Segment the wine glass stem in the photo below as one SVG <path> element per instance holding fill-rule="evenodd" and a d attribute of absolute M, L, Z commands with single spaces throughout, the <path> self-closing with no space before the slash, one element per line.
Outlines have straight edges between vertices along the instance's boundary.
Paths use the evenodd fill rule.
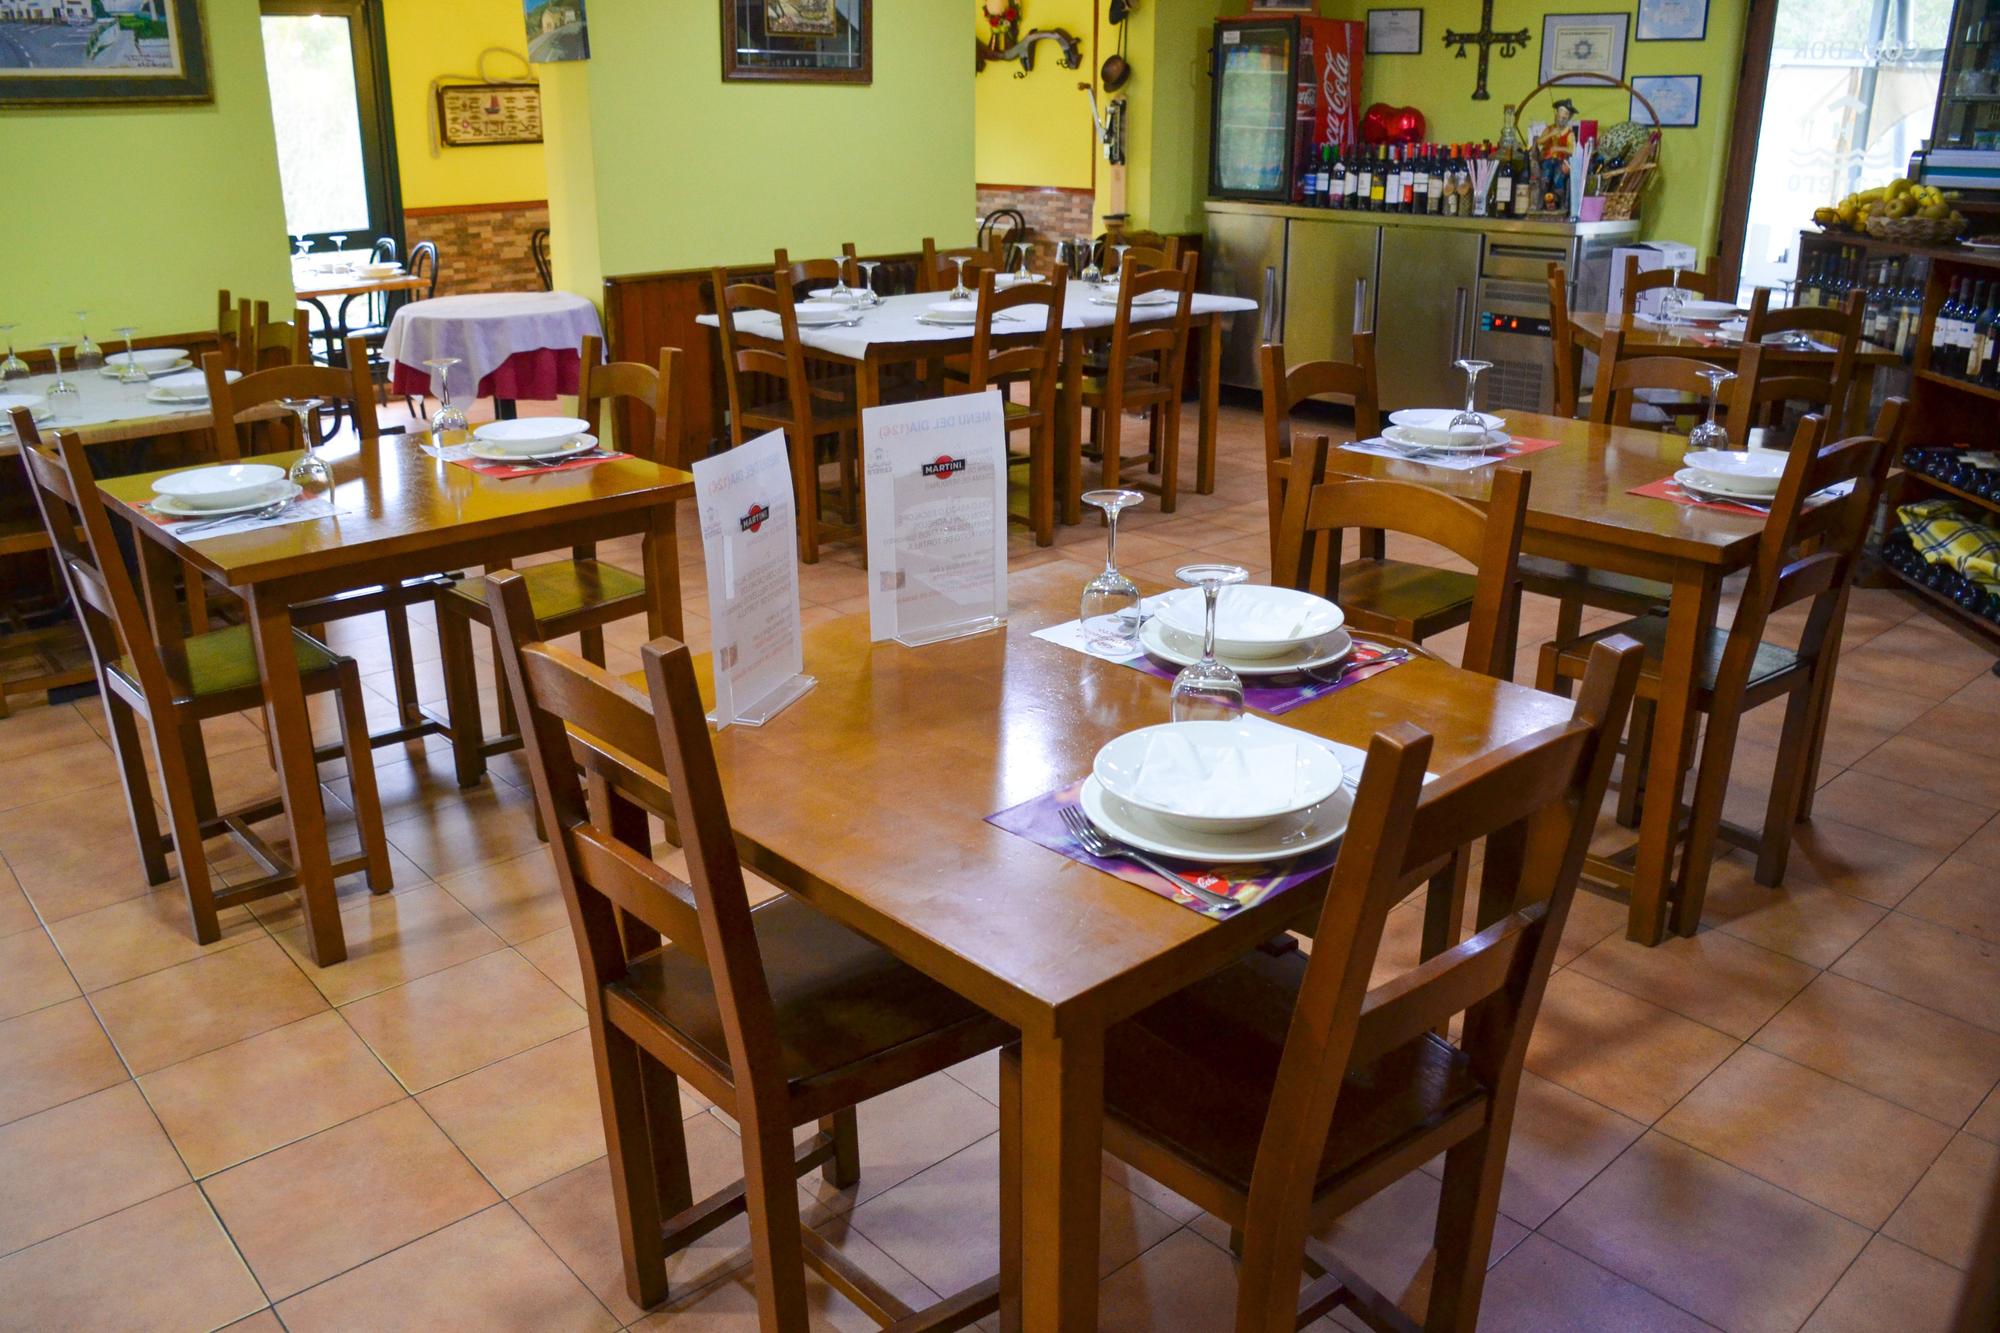
<path fill-rule="evenodd" d="M 1107 525 L 1107 556 L 1106 573 L 1117 573 L 1116 554 L 1117 526 L 1119 513 L 1118 507 L 1106 507 Z"/>
<path fill-rule="evenodd" d="M 1203 664 L 1212 666 L 1215 662 L 1216 618 L 1220 584 L 1212 582 L 1204 585 L 1205 611 L 1205 621 L 1203 651 Z"/>

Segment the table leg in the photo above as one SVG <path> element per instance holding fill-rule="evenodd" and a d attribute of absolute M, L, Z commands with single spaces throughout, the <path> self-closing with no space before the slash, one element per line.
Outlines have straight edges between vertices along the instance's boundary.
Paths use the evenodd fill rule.
<path fill-rule="evenodd" d="M 1061 522 L 1067 526 L 1081 523 L 1081 500 L 1082 421 L 1081 416 L 1082 380 L 1085 372 L 1086 344 L 1082 329 L 1065 331 L 1063 338 L 1061 356 L 1061 400 L 1059 406 L 1059 443 L 1061 451 L 1060 484 L 1062 493 Z"/>
<path fill-rule="evenodd" d="M 184 642 L 181 612 L 176 590 L 176 579 L 183 567 L 181 561 L 158 543 L 137 534 L 136 545 L 139 556 L 142 596 L 161 651 L 171 656 L 179 652 Z M 197 580 L 200 574 L 188 566 L 188 578 Z"/>
<path fill-rule="evenodd" d="M 308 947 L 317 965 L 326 966 L 344 961 L 347 955 L 336 901 L 324 808 L 321 799 L 310 724 L 296 652 L 288 598 L 279 586 L 251 588 L 246 596 L 251 614 L 251 629 L 264 688 L 276 764 L 302 906 Z"/>
<path fill-rule="evenodd" d="M 1203 341 L 1196 483 L 1197 493 L 1205 495 L 1214 493 L 1221 361 L 1223 349 L 1222 319 L 1218 314 L 1207 318 Z M 1169 444 L 1177 448 L 1177 441 Z"/>
<path fill-rule="evenodd" d="M 1065 1034 L 1023 1033 L 1021 1060 L 1020 1135 L 1022 1322 L 1025 1328 L 1061 1333 L 1095 1329 L 1097 1319 L 1103 1099 L 1103 1033 L 1094 1029 Z"/>
<path fill-rule="evenodd" d="M 648 590 L 648 633 L 651 639 L 666 635 L 678 640 L 684 638 L 684 631 L 677 535 L 677 504 L 666 500 L 651 509 L 642 543 L 642 559 Z"/>
<path fill-rule="evenodd" d="M 511 399 L 495 397 L 495 414 L 497 420 L 512 420 L 516 418 L 517 412 L 515 401 Z"/>
<path fill-rule="evenodd" d="M 1639 840 L 1630 896 L 1628 938 L 1651 946 L 1660 942 L 1663 935 L 1689 743 L 1698 718 L 1693 706 L 1694 680 L 1699 653 L 1714 625 L 1719 577 L 1707 567 L 1691 566 L 1680 569 L 1674 579 L 1667 634 L 1662 653 L 1659 697 L 1655 707 Z"/>

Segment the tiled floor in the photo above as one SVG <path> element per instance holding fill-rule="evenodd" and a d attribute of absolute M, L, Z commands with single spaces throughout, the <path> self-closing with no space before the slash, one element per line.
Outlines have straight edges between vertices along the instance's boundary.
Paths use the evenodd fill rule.
<path fill-rule="evenodd" d="M 623 1294 L 574 948 L 517 763 L 501 761 L 489 786 L 462 795 L 439 746 L 377 752 L 398 888 L 387 899 L 344 885 L 350 962 L 323 972 L 304 961 L 296 907 L 276 900 L 226 914 L 221 942 L 195 947 L 176 888 L 145 891 L 94 702 L 23 710 L 0 730 L 0 1327 L 291 1328 L 754 1328 L 740 1221 L 674 1259 L 675 1303 L 650 1317 Z M 1529 1057 L 1483 1326 L 1509 1330 L 1921 1330 L 1943 1328 L 2000 1155 L 2000 687 L 1992 657 L 1891 592 L 1856 593 L 1815 823 L 1800 834 L 1785 890 L 1755 886 L 1744 852 L 1720 863 L 1703 933 L 1650 952 L 1622 940 L 1622 908 L 1594 895 L 1580 898 Z M 815 1226 L 894 1288 L 919 1301 L 985 1276 L 995 1266 L 996 1068 L 985 1058 L 862 1108 L 863 1183 L 846 1193 L 801 1183 Z M 1233 1285 L 1224 1229 L 1177 1197 L 1106 1162 L 1103 1321 L 1111 1329 L 1225 1328 Z M 1218 494 L 1128 514 L 1127 567 L 1156 581 L 1193 555 L 1265 564 L 1263 486 L 1251 414 L 1230 410 Z M 1341 1221 L 1331 1239 L 1361 1272 L 1420 1303 L 1434 1178 L 1415 1176 Z M 731 1122 L 689 1094 L 684 1107 L 698 1195 L 741 1174 Z M 212 725 L 218 784 L 227 795 L 271 786 L 255 719 Z M 859 562 L 841 550 L 801 575 L 810 621 L 863 609 Z M 1096 529 L 1070 529 L 1051 552 L 1016 542 L 1015 569 L 1081 586 L 1101 551 Z M 1778 719 L 1759 713 L 1744 727 L 1733 799 L 1759 812 Z M 387 716 L 387 665 L 379 626 L 350 621 L 336 641 L 363 659 L 372 710 Z M 689 637 L 703 647 L 698 551 L 688 547 Z M 856 1311 L 817 1286 L 826 1327 L 861 1327 Z M 442 694 L 428 630 L 419 636 L 426 696 Z M 1554 619 L 1546 605 L 1530 608 L 1522 661 Z M 329 765 L 328 797 L 338 824 L 347 785 Z M 622 626 L 609 637 L 628 662 L 642 631 Z M 1413 940 L 1414 908 L 1402 908 L 1394 939 Z"/>

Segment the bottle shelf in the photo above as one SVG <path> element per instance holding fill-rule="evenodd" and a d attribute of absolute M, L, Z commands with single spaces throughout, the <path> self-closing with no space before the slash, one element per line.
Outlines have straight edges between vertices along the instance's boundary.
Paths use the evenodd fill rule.
<path fill-rule="evenodd" d="M 1994 388 L 1970 382 L 1927 369 L 1920 368 L 1913 371 L 1917 379 L 1990 400 L 2000 402 L 2000 388 Z"/>
<path fill-rule="evenodd" d="M 1962 489 L 1929 474 L 1905 467 L 1900 474 L 1904 479 L 1962 500 L 1996 514 L 2000 514 L 2000 500 L 1980 496 Z"/>
<path fill-rule="evenodd" d="M 1994 642 L 2000 645 L 2000 627 L 1980 616 L 1969 612 L 1958 604 L 1881 559 L 1877 556 L 1876 565 L 1890 577 L 1928 602 L 1945 610 L 1961 622 L 1977 629 Z"/>

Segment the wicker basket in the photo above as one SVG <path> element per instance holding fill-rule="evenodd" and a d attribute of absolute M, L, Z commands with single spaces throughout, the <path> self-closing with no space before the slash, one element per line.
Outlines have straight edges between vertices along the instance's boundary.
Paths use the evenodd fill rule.
<path fill-rule="evenodd" d="M 1913 245 L 1941 245 L 1956 239 L 1967 230 L 1968 220 L 1960 214 L 1941 219 L 1917 217 L 1887 218 L 1870 217 L 1866 224 L 1866 232 L 1875 238 Z"/>
<path fill-rule="evenodd" d="M 1537 85 L 1516 106 L 1514 124 L 1517 139 L 1526 142 L 1521 133 L 1522 114 L 1531 100 L 1546 90 L 1562 86 L 1622 88 L 1646 109 L 1654 124 L 1654 129 L 1645 143 L 1623 167 L 1602 171 L 1599 176 L 1604 185 L 1603 220 L 1623 221 L 1637 218 L 1641 195 L 1658 166 L 1659 146 L 1659 114 L 1650 101 L 1624 80 L 1593 73 L 1574 72 L 1558 75 Z"/>

